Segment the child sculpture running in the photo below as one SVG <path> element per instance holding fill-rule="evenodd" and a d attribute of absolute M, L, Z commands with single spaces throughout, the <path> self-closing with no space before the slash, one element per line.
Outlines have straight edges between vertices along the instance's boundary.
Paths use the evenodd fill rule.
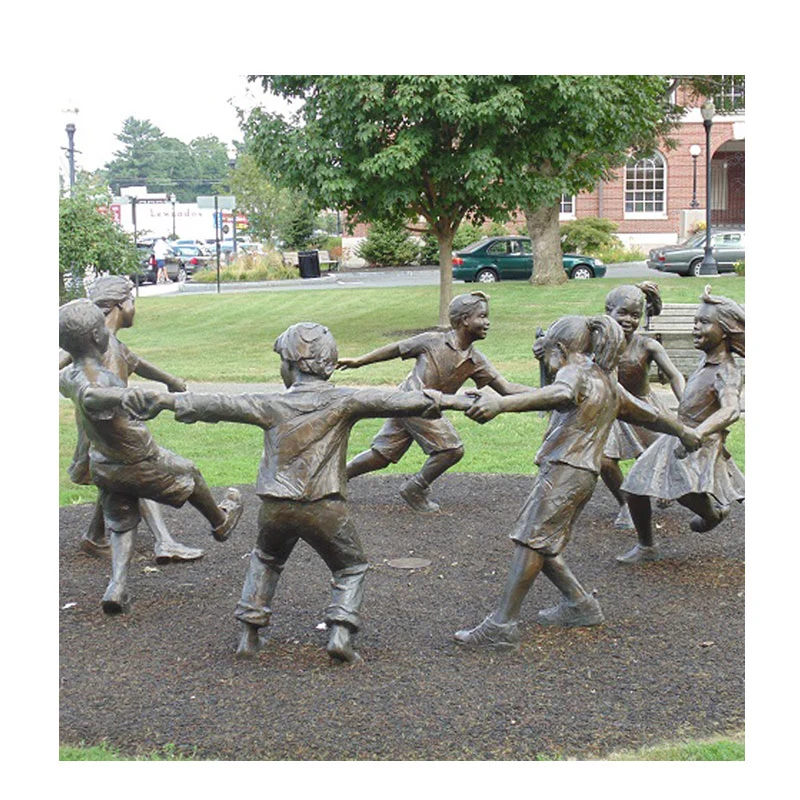
<path fill-rule="evenodd" d="M 465 646 L 511 649 L 519 643 L 518 620 L 522 603 L 538 574 L 542 571 L 563 595 L 557 606 L 538 612 L 540 624 L 570 627 L 599 625 L 605 620 L 598 601 L 582 587 L 565 562 L 562 553 L 571 536 L 574 523 L 592 495 L 600 470 L 601 456 L 610 428 L 617 417 L 682 437 L 687 431 L 667 411 L 645 404 L 617 385 L 613 373 L 625 343 L 623 330 L 608 316 L 591 317 L 567 316 L 553 323 L 535 348 L 553 382 L 539 389 L 503 398 L 482 395 L 466 413 L 473 420 L 484 423 L 500 413 L 552 409 L 549 426 L 535 460 L 539 468 L 532 491 L 518 516 L 511 538 L 516 545 L 504 592 L 497 608 L 476 629 L 456 631 L 455 640 Z M 686 446 L 694 444 L 690 434 Z"/>
<path fill-rule="evenodd" d="M 337 364 L 337 346 L 329 329 L 314 323 L 297 323 L 286 330 L 273 345 L 281 360 L 281 376 L 288 391 L 274 394 L 168 394 L 139 390 L 141 416 L 153 416 L 164 409 L 173 409 L 177 420 L 185 423 L 228 421 L 254 424 L 264 429 L 264 449 L 255 490 L 261 500 L 257 543 L 250 556 L 249 567 L 235 615 L 242 628 L 237 654 L 250 657 L 262 644 L 258 629 L 270 624 L 271 605 L 280 575 L 297 542 L 302 538 L 322 557 L 332 574 L 332 598 L 324 617 L 330 632 L 326 652 L 337 662 L 360 661 L 351 640 L 361 627 L 360 610 L 368 562 L 347 508 L 345 462 L 348 439 L 353 425 L 363 418 L 393 416 L 438 417 L 442 408 L 467 409 L 472 399 L 445 395 L 433 390 L 409 391 L 337 387 L 328 381 Z"/>
<path fill-rule="evenodd" d="M 700 365 L 689 378 L 678 408 L 678 418 L 693 430 L 702 445 L 690 453 L 679 442 L 668 436 L 658 438 L 632 467 L 622 484 L 636 529 L 638 542 L 633 549 L 617 558 L 621 563 L 638 563 L 660 559 L 661 555 L 654 543 L 651 520 L 651 497 L 674 500 L 694 512 L 690 527 L 695 532 L 710 531 L 728 516 L 731 502 L 744 500 L 745 483 L 743 476 L 725 447 L 726 431 L 740 416 L 741 373 L 732 355 L 745 356 L 745 313 L 741 306 L 728 298 L 711 295 L 707 285 L 695 318 L 693 332 L 693 346 L 704 353 Z"/>
<path fill-rule="evenodd" d="M 680 401 L 685 385 L 684 377 L 670 359 L 664 347 L 655 339 L 641 335 L 637 331 L 646 304 L 648 316 L 660 314 L 662 304 L 658 286 L 650 281 L 635 285 L 622 285 L 611 290 L 606 297 L 605 310 L 624 330 L 626 344 L 618 363 L 618 381 L 628 392 L 652 405 L 661 405 L 651 390 L 648 373 L 651 362 L 655 362 L 667 379 L 676 398 Z M 626 501 L 620 489 L 623 477 L 619 464 L 620 460 L 637 459 L 659 435 L 643 427 L 616 420 L 612 426 L 601 461 L 601 477 L 619 504 L 620 509 L 614 525 L 618 529 L 631 531 L 634 527 Z"/>
<path fill-rule="evenodd" d="M 144 378 L 164 383 L 170 391 L 186 391 L 186 382 L 139 357 L 117 338 L 118 330 L 133 326 L 135 314 L 135 303 L 132 284 L 127 277 L 117 275 L 98 278 L 89 288 L 89 299 L 103 311 L 109 334 L 109 344 L 104 356 L 104 365 L 127 385 L 129 376 L 134 373 Z M 155 559 L 158 564 L 173 561 L 191 561 L 203 556 L 203 549 L 189 547 L 175 540 L 167 529 L 159 503 L 141 497 L 139 511 L 155 539 Z M 78 440 L 69 473 L 72 482 L 85 485 L 92 483 L 89 471 L 89 442 L 80 422 L 81 414 L 76 410 Z M 98 498 L 89 528 L 82 536 L 81 548 L 92 555 L 107 553 L 109 549 L 103 517 L 102 504 Z M 59 357 L 59 370 L 71 363 L 71 356 L 62 350 Z"/>
<path fill-rule="evenodd" d="M 489 317 L 488 296 L 477 291 L 455 297 L 449 307 L 451 330 L 427 332 L 377 349 L 357 358 L 341 358 L 337 366 L 341 369 L 355 369 L 365 365 L 396 358 L 415 358 L 415 366 L 399 388 L 405 391 L 432 389 L 453 394 L 470 378 L 478 387 L 489 386 L 503 396 L 527 390 L 531 387 L 508 382 L 472 344 L 476 341 L 486 338 L 490 324 Z M 454 426 L 447 418 L 427 419 L 416 418 L 388 419 L 371 443 L 371 448 L 359 454 L 347 464 L 347 479 L 385 468 L 391 463 L 397 463 L 415 440 L 428 457 L 419 471 L 406 482 L 400 491 L 401 496 L 416 512 L 437 513 L 441 508 L 430 496 L 430 484 L 464 456 L 463 444 Z"/>
<path fill-rule="evenodd" d="M 59 372 L 59 391 L 74 402 L 83 429 L 89 442 L 89 468 L 92 481 L 97 487 L 111 544 L 112 577 L 102 600 L 103 611 L 110 614 L 124 612 L 129 609 L 128 575 L 133 549 L 134 534 L 140 519 L 140 498 L 145 498 L 180 508 L 187 500 L 204 515 L 211 525 L 213 537 L 222 542 L 228 538 L 238 522 L 243 509 L 238 489 L 229 488 L 223 501 L 218 505 L 204 479 L 192 462 L 158 446 L 147 428 L 130 413 L 127 403 L 133 390 L 126 389 L 125 382 L 104 364 L 111 336 L 102 311 L 88 299 L 79 299 L 66 304 L 59 309 L 59 345 L 72 357 L 72 363 Z"/>

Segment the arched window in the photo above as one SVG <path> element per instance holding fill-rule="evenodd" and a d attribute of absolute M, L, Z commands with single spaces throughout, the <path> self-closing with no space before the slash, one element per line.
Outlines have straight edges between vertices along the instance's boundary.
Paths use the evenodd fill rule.
<path fill-rule="evenodd" d="M 646 158 L 631 158 L 625 166 L 625 216 L 664 216 L 666 212 L 666 162 L 662 155 L 657 152 Z"/>

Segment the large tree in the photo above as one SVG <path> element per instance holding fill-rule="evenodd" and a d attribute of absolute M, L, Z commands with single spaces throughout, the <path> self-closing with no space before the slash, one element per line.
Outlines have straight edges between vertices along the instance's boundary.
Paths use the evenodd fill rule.
<path fill-rule="evenodd" d="M 319 209 L 329 207 L 347 211 L 350 219 L 366 221 L 398 220 L 417 225 L 421 217 L 439 244 L 440 288 L 439 324 L 447 325 L 447 309 L 452 295 L 452 241 L 465 216 L 478 221 L 507 213 L 493 187 L 502 172 L 494 149 L 500 133 L 521 104 L 509 95 L 518 93 L 510 76 L 272 76 L 251 76 L 251 80 L 260 81 L 265 91 L 298 104 L 290 119 L 257 108 L 245 121 L 251 150 L 271 181 L 306 192 Z"/>
<path fill-rule="evenodd" d="M 514 76 L 512 84 L 519 92 L 514 96 L 522 104 L 504 129 L 502 141 L 497 151 L 505 171 L 497 188 L 505 195 L 507 206 L 522 209 L 533 245 L 535 270 L 530 281 L 539 284 L 556 284 L 567 280 L 561 261 L 559 209 L 562 194 L 570 195 L 593 189 L 598 181 L 612 179 L 615 171 L 634 153 L 650 151 L 660 143 L 669 147 L 668 135 L 682 110 L 670 102 L 670 80 L 663 76 L 534 76 Z"/>

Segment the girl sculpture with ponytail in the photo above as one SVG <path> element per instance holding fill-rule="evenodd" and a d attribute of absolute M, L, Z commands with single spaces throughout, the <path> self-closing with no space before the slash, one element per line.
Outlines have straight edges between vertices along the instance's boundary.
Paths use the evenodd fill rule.
<path fill-rule="evenodd" d="M 466 413 L 472 419 L 483 424 L 502 412 L 552 410 L 550 423 L 535 460 L 539 468 L 532 490 L 518 517 L 511 535 L 515 549 L 503 596 L 497 608 L 476 628 L 455 633 L 456 642 L 466 646 L 511 649 L 519 642 L 518 617 L 524 599 L 540 571 L 556 586 L 562 597 L 558 605 L 539 612 L 538 620 L 541 624 L 569 627 L 598 625 L 605 619 L 598 601 L 581 586 L 564 561 L 562 552 L 570 538 L 574 522 L 592 495 L 599 475 L 603 448 L 616 416 L 682 437 L 686 429 L 663 410 L 647 405 L 618 386 L 614 372 L 626 340 L 621 327 L 610 316 L 569 316 L 557 320 L 537 343 L 534 351 L 553 380 L 545 387 L 507 396 L 482 394 Z"/>
<path fill-rule="evenodd" d="M 639 542 L 633 549 L 617 558 L 622 564 L 658 560 L 661 556 L 653 540 L 650 497 L 676 501 L 695 513 L 689 526 L 696 532 L 706 532 L 717 526 L 728 515 L 731 502 L 744 500 L 744 478 L 725 446 L 726 431 L 741 415 L 740 398 L 743 377 L 732 356 L 745 357 L 745 312 L 737 303 L 725 297 L 711 295 L 707 285 L 696 313 L 693 330 L 693 345 L 704 354 L 697 370 L 690 376 L 678 408 L 678 419 L 692 429 L 699 445 L 690 453 L 671 437 L 660 437 L 633 466 L 622 484 L 636 529 Z"/>
<path fill-rule="evenodd" d="M 649 316 L 658 316 L 662 307 L 661 297 L 657 284 L 650 282 L 645 282 L 635 285 L 622 285 L 611 290 L 606 297 L 605 310 L 621 327 L 625 336 L 625 347 L 618 364 L 618 381 L 628 392 L 652 405 L 660 405 L 651 389 L 648 374 L 651 362 L 655 362 L 667 379 L 676 398 L 680 401 L 685 385 L 684 378 L 659 342 L 637 332 L 645 307 Z M 604 452 L 601 467 L 601 477 L 619 504 L 620 510 L 614 524 L 616 529 L 633 530 L 634 526 L 626 501 L 620 489 L 623 477 L 619 464 L 621 460 L 637 459 L 659 435 L 645 428 L 617 420 L 612 426 Z"/>

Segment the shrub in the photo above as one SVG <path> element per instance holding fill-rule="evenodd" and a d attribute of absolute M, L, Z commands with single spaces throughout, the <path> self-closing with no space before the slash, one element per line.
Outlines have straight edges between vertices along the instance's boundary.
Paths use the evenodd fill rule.
<path fill-rule="evenodd" d="M 745 275 L 745 260 L 741 260 L 734 263 L 734 270 L 737 275 L 744 277 Z"/>
<path fill-rule="evenodd" d="M 588 255 L 596 255 L 602 250 L 612 250 L 620 248 L 620 242 L 614 234 L 617 228 L 617 224 L 607 219 L 588 217 L 567 222 L 561 225 L 562 248 L 563 252 L 570 252 Z"/>
<path fill-rule="evenodd" d="M 365 260 L 370 266 L 390 266 L 410 264 L 419 258 L 419 244 L 411 238 L 408 232 L 401 224 L 384 221 L 371 224 L 367 238 L 358 245 L 355 250 L 355 255 Z"/>
<path fill-rule="evenodd" d="M 264 253 L 242 253 L 229 265 L 220 270 L 220 282 L 240 282 L 282 280 L 298 278 L 299 273 L 296 267 L 284 264 L 280 254 L 273 250 L 268 250 Z M 198 283 L 214 283 L 217 279 L 216 268 L 198 270 L 192 277 L 192 281 Z"/>

